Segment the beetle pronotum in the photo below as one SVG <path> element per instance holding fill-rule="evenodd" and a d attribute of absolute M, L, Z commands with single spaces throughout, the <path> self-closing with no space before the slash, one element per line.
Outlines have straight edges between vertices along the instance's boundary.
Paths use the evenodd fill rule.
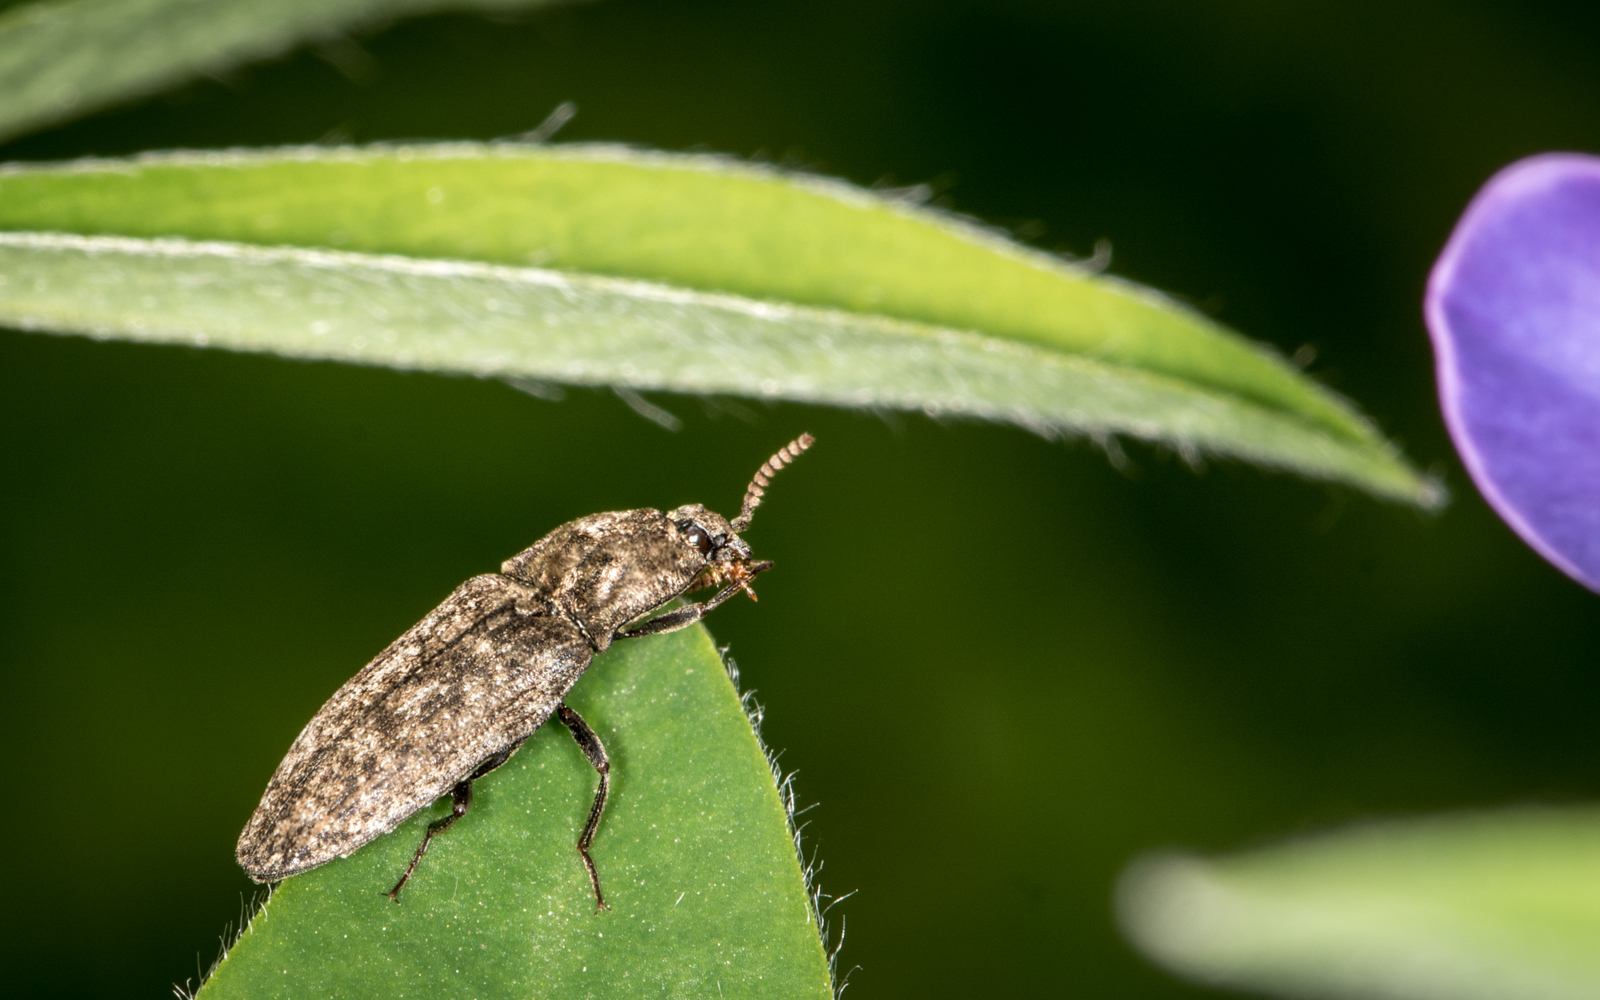
<path fill-rule="evenodd" d="M 739 533 L 747 527 L 771 477 L 814 443 L 803 434 L 764 462 L 746 491 L 739 514 L 732 522 L 696 503 L 664 513 L 651 508 L 595 514 L 564 524 L 501 565 L 501 573 L 472 577 L 339 689 L 304 728 L 279 766 L 237 844 L 236 858 L 257 882 L 275 882 L 350 854 L 447 793 L 452 797 L 452 813 L 428 825 L 420 846 L 388 896 L 395 901 L 434 838 L 469 811 L 473 782 L 499 767 L 554 713 L 560 717 L 599 776 L 597 792 L 577 846 L 600 908 L 606 905 L 589 849 L 607 802 L 610 763 L 601 740 L 563 700 L 595 655 L 618 639 L 670 632 L 693 624 L 742 589 L 754 598 L 749 582 L 773 564 L 754 561 Z M 711 599 L 650 617 L 681 594 L 720 587 Z"/>

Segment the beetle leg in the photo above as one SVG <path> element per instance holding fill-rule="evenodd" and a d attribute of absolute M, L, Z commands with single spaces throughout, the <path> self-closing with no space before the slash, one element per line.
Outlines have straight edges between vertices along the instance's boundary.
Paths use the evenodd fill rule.
<path fill-rule="evenodd" d="M 404 873 L 392 890 L 385 894 L 393 901 L 398 902 L 398 893 L 410 878 L 426 851 L 432 838 L 450 827 L 457 819 L 466 814 L 472 803 L 472 782 L 482 777 L 503 765 L 522 744 L 521 740 L 506 749 L 486 759 L 464 780 L 451 790 L 452 810 L 449 815 L 429 824 L 422 842 Z"/>
<path fill-rule="evenodd" d="M 484 760 L 465 780 L 469 782 L 475 781 L 485 776 L 506 763 L 510 756 L 516 752 L 525 741 L 519 740 L 506 749 Z"/>
<path fill-rule="evenodd" d="M 563 703 L 559 705 L 557 711 L 587 759 L 599 774 L 599 785 L 586 823 L 578 842 L 577 847 L 592 883 L 598 909 L 610 909 L 603 899 L 597 870 L 589 852 L 608 797 L 610 761 L 600 739 L 578 714 Z"/>
<path fill-rule="evenodd" d="M 409 879 L 426 852 L 433 837 L 447 829 L 470 808 L 472 797 L 471 778 L 457 784 L 451 791 L 452 803 L 452 810 L 450 814 L 428 825 L 423 839 L 407 868 L 395 886 L 385 895 L 398 904 L 398 894 Z"/>
<path fill-rule="evenodd" d="M 672 632 L 686 627 L 699 621 L 711 610 L 727 600 L 741 589 L 740 584 L 736 583 L 725 587 L 708 601 L 690 604 L 667 613 L 659 615 L 632 629 L 619 633 L 617 638 L 628 638 Z"/>
<path fill-rule="evenodd" d="M 700 621 L 704 616 L 740 591 L 751 592 L 747 582 L 773 566 L 771 562 L 755 563 L 708 601 L 691 604 L 655 617 L 635 628 L 618 633 L 618 638 L 629 638 L 675 631 Z"/>

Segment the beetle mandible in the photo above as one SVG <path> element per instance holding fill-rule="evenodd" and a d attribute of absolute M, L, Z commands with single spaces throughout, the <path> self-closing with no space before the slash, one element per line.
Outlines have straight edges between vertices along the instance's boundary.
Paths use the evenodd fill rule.
<path fill-rule="evenodd" d="M 237 842 L 236 859 L 256 882 L 275 882 L 350 854 L 448 793 L 453 801 L 450 814 L 430 824 L 408 867 L 387 896 L 395 902 L 434 838 L 469 811 L 473 783 L 503 764 L 553 713 L 560 717 L 599 776 L 598 789 L 577 845 L 599 908 L 606 906 L 590 850 L 609 792 L 610 761 L 598 736 L 563 700 L 594 657 L 617 639 L 670 632 L 693 624 L 742 589 L 754 599 L 749 583 L 773 563 L 755 561 L 741 537 L 773 474 L 811 446 L 814 438 L 805 433 L 764 462 L 746 491 L 738 516 L 732 522 L 696 503 L 664 513 L 651 508 L 595 514 L 564 524 L 501 565 L 501 573 L 472 577 L 333 694 L 296 738 Z M 712 598 L 648 618 L 681 594 L 719 586 Z"/>

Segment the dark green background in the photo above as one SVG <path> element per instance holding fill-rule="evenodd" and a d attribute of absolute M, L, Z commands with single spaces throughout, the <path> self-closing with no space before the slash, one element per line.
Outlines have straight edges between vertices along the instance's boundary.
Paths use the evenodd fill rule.
<path fill-rule="evenodd" d="M 158 997 L 210 958 L 249 884 L 232 862 L 232 843 L 279 756 L 325 695 L 467 575 L 487 570 L 561 521 L 596 510 L 700 501 L 730 512 L 758 461 L 802 429 L 820 446 L 778 483 L 747 537 L 781 568 L 710 621 L 769 706 L 767 736 L 799 775 L 829 891 L 847 891 L 852 996 L 1199 996 L 1121 944 L 1109 916 L 1113 876 L 1140 851 L 1171 846 L 1224 850 L 1355 818 L 1600 795 L 1600 601 L 1542 563 L 1487 511 L 1457 464 L 1436 412 L 1419 299 L 1430 261 L 1474 188 L 1505 161 L 1548 148 L 1600 150 L 1600 14 L 1520 2 L 675 3 L 616 0 L 497 22 L 456 16 L 415 21 L 330 50 L 232 74 L 2 147 L 4 159 L 47 159 L 165 147 L 503 135 L 534 127 L 559 100 L 581 106 L 563 140 L 615 140 L 776 160 L 873 185 L 933 181 L 950 205 L 1051 247 L 1085 254 L 1100 236 L 1115 243 L 1113 272 L 1172 291 L 1285 352 L 1315 344 L 1313 374 L 1359 401 L 1422 465 L 1437 463 L 1458 499 L 1438 518 L 1223 462 L 1194 473 L 1172 456 L 1137 446 L 1123 474 L 1087 445 L 1048 443 L 1015 430 L 902 417 L 660 398 L 686 425 L 670 435 L 597 391 L 543 403 L 495 383 L 0 332 L 0 774 L 11 793 L 1 840 L 0 955 L 8 995 Z"/>

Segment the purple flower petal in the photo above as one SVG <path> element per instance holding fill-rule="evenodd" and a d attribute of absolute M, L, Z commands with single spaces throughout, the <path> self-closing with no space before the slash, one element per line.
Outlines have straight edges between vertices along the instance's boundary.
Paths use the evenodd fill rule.
<path fill-rule="evenodd" d="M 1600 158 L 1570 154 L 1547 154 L 1519 161 L 1494 176 L 1470 204 L 1431 274 L 1425 312 L 1435 345 L 1441 403 L 1449 429 L 1471 475 L 1489 502 L 1525 541 L 1556 566 L 1590 588 L 1600 591 Z"/>

